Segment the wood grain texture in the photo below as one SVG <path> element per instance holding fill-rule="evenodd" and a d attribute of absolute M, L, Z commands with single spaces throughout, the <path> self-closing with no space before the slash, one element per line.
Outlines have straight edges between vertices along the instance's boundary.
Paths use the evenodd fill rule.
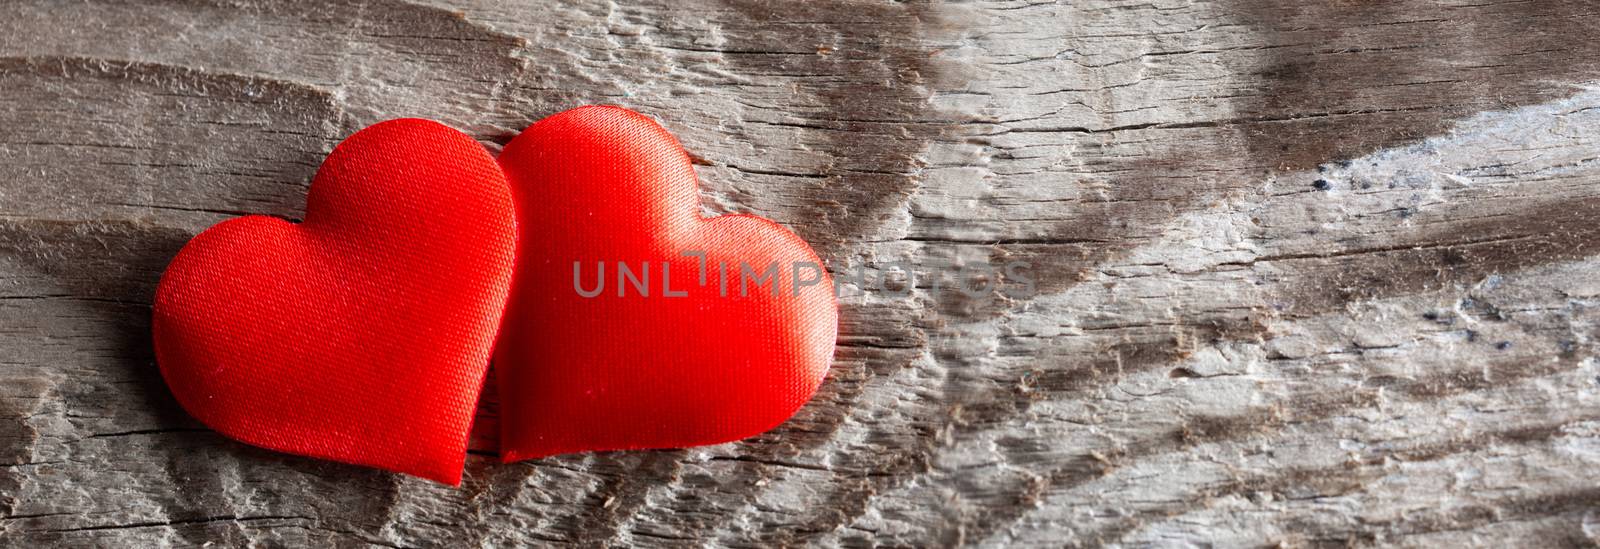
<path fill-rule="evenodd" d="M 0 9 L 0 542 L 15 546 L 366 545 L 863 545 L 1582 546 L 1600 544 L 1600 224 L 1600 7 L 1584 0 L 1446 1 L 1097 0 L 1055 3 L 744 2 L 342 1 L 337 2 L 12 0 Z M 462 488 L 254 449 L 210 433 L 178 408 L 159 378 L 149 346 L 149 301 L 161 268 L 192 234 L 244 212 L 300 218 L 308 179 L 334 143 L 368 123 L 406 115 L 441 119 L 496 149 L 533 120 L 584 103 L 620 103 L 660 119 L 695 155 L 707 212 L 751 212 L 783 222 L 812 242 L 833 268 L 1031 261 L 1038 297 L 971 299 L 921 280 L 906 298 L 875 291 L 846 293 L 837 361 L 819 397 L 779 430 L 746 442 L 686 450 L 584 454 L 500 466 L 493 458 L 494 403 L 485 403 Z"/>

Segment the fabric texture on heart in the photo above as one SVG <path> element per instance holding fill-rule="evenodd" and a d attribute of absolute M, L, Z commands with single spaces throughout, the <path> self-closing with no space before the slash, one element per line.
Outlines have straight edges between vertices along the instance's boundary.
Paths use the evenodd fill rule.
<path fill-rule="evenodd" d="M 831 279 L 810 247 L 795 234 L 770 221 L 744 214 L 701 218 L 696 177 L 686 152 L 665 129 L 638 113 L 615 107 L 582 107 L 541 120 L 513 140 L 498 158 L 516 197 L 521 248 L 513 294 L 495 355 L 501 410 L 501 459 L 511 461 L 579 451 L 687 447 L 742 439 L 767 431 L 791 417 L 816 391 L 830 365 L 837 331 L 837 312 Z"/>
<path fill-rule="evenodd" d="M 452 484 L 459 483 L 471 423 L 509 291 L 515 260 L 514 203 L 504 177 L 490 154 L 470 137 L 432 121 L 405 119 L 380 123 L 358 132 L 336 147 L 320 168 L 309 191 L 305 222 L 297 224 L 258 215 L 221 222 L 191 240 L 167 268 L 156 291 L 153 326 L 157 358 L 164 376 L 180 404 L 209 427 L 238 441 L 279 451 L 392 470 Z"/>

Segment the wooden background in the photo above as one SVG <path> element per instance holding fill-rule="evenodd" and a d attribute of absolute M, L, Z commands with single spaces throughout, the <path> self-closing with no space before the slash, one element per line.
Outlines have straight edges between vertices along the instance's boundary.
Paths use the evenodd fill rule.
<path fill-rule="evenodd" d="M 361 545 L 1105 545 L 1592 545 L 1600 541 L 1600 225 L 1600 4 L 1588 0 L 1456 1 L 1097 0 L 1050 3 L 775 2 L 225 1 L 5 0 L 0 22 L 0 542 L 16 546 Z M 210 433 L 175 406 L 151 359 L 148 304 L 160 271 L 190 235 L 244 212 L 300 218 L 308 180 L 331 146 L 363 125 L 398 116 L 435 117 L 497 148 L 533 120 L 584 103 L 621 104 L 657 117 L 696 155 L 708 211 L 759 213 L 799 231 L 835 269 L 892 262 L 1032 262 L 1041 293 L 1031 300 L 970 299 L 920 286 L 912 298 L 855 294 L 842 303 L 842 339 L 829 381 L 794 421 L 756 440 L 691 450 L 588 454 L 497 465 L 492 435 L 477 438 L 462 488 L 254 449 Z"/>

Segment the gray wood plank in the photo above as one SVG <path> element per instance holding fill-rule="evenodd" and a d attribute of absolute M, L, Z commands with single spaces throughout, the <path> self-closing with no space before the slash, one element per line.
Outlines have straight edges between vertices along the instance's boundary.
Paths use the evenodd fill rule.
<path fill-rule="evenodd" d="M 17 0 L 0 8 L 0 538 L 8 545 L 183 546 L 207 544 L 428 546 L 444 544 L 839 545 L 1591 545 L 1600 541 L 1600 369 L 1595 359 L 1600 259 L 1600 90 L 1600 20 L 1591 1 L 1282 3 L 1265 0 L 920 3 L 826 2 L 169 1 L 152 2 Z M 809 239 L 833 268 L 1031 261 L 1040 292 L 1030 299 L 974 299 L 919 284 L 911 297 L 853 292 L 842 304 L 841 347 L 823 392 L 790 423 L 752 441 L 686 450 L 572 455 L 501 466 L 493 460 L 493 402 L 485 404 L 463 488 L 252 449 L 209 432 L 181 411 L 160 381 L 149 346 L 149 301 L 161 268 L 192 234 L 243 212 L 300 218 L 307 184 L 321 158 L 344 136 L 376 120 L 415 115 L 443 120 L 496 149 L 533 120 L 584 103 L 616 103 L 650 114 L 674 131 L 696 157 L 707 212 L 751 212 L 780 221 Z"/>

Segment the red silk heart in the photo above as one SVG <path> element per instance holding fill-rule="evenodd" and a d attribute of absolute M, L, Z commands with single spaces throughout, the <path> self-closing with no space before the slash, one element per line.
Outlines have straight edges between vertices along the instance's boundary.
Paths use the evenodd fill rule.
<path fill-rule="evenodd" d="M 696 178 L 687 154 L 667 131 L 640 114 L 614 107 L 585 107 L 555 115 L 530 127 L 508 145 L 499 158 L 516 198 L 521 245 L 513 294 L 495 356 L 502 411 L 502 459 L 510 461 L 577 451 L 680 447 L 726 442 L 759 434 L 783 422 L 815 393 L 831 360 L 838 326 L 832 282 L 805 241 L 775 223 L 753 216 L 731 215 L 708 219 L 700 217 Z M 577 264 L 584 292 L 594 290 L 601 262 L 605 264 L 605 285 L 600 295 L 585 298 L 575 286 Z M 741 279 L 743 264 L 752 276 Z M 757 284 L 764 274 L 776 279 Z"/>
<path fill-rule="evenodd" d="M 339 145 L 319 169 L 309 194 L 306 221 L 298 225 L 256 215 L 226 221 L 197 236 L 175 257 L 158 286 L 154 309 L 155 346 L 161 370 L 178 401 L 195 417 L 225 435 L 247 443 L 280 451 L 393 470 L 453 484 L 459 483 L 469 429 L 507 297 L 515 258 L 514 206 L 503 174 L 487 151 L 469 137 L 435 122 L 410 119 L 384 122 L 358 132 Z"/>

